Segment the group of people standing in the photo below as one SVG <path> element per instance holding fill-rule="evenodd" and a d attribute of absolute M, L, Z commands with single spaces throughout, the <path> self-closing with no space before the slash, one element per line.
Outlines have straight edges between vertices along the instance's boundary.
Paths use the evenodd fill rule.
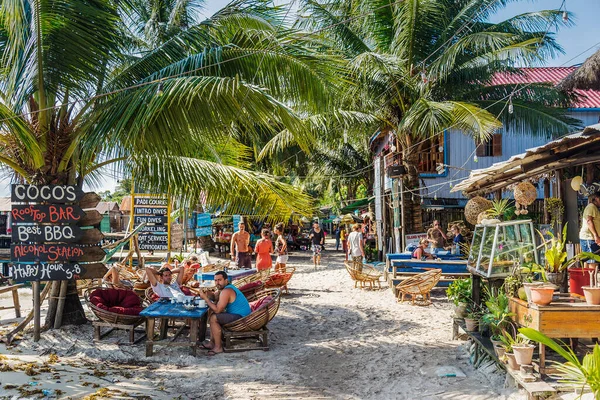
<path fill-rule="evenodd" d="M 256 267 L 258 271 L 270 269 L 272 266 L 272 259 L 271 257 L 274 252 L 278 255 L 275 262 L 275 268 L 276 272 L 284 272 L 288 260 L 287 243 L 284 234 L 284 227 L 283 223 L 278 223 L 275 227 L 274 232 L 277 237 L 274 245 L 271 239 L 271 232 L 267 229 L 261 230 L 261 237 L 256 243 L 254 250 L 256 254 Z M 240 222 L 238 229 L 232 236 L 230 250 L 231 257 L 239 267 L 246 268 L 251 268 L 251 261 L 250 234 L 246 230 L 245 222 Z"/>

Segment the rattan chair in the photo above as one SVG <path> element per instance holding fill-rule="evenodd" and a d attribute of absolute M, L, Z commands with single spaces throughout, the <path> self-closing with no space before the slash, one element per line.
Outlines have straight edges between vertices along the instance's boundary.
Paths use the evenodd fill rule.
<path fill-rule="evenodd" d="M 116 329 L 128 330 L 130 343 L 135 343 L 141 340 L 145 335 L 135 341 L 134 336 L 136 327 L 145 321 L 144 316 L 120 314 L 108 311 L 94 305 L 89 299 L 90 294 L 96 290 L 113 290 L 112 288 L 100 287 L 93 287 L 86 290 L 84 294 L 84 298 L 86 303 L 89 308 L 100 321 L 96 321 L 92 322 L 95 331 L 94 336 L 94 340 L 99 340 L 107 335 Z M 101 333 L 101 327 L 107 327 L 111 328 L 107 332 Z M 147 302 L 141 301 L 143 307 L 147 306 Z"/>
<path fill-rule="evenodd" d="M 271 272 L 271 269 L 262 270 L 253 274 L 236 280 L 232 282 L 233 285 L 239 288 L 249 283 L 260 281 L 264 283 L 268 278 Z"/>
<path fill-rule="evenodd" d="M 248 301 L 250 302 L 258 300 L 267 296 L 273 297 L 269 302 L 247 316 L 230 323 L 222 326 L 224 351 L 228 352 L 252 350 L 268 350 L 268 333 L 267 324 L 271 321 L 278 311 L 280 303 L 281 291 L 278 289 L 274 290 L 265 290 L 249 296 Z M 252 347 L 237 348 L 233 342 L 237 339 L 247 339 L 249 338 L 258 339 L 258 344 Z"/>
<path fill-rule="evenodd" d="M 287 284 L 291 279 L 295 271 L 295 268 L 286 267 L 285 272 L 278 272 L 274 274 L 268 276 L 265 282 L 265 288 L 276 288 L 284 290 L 287 295 L 288 289 Z"/>
<path fill-rule="evenodd" d="M 411 296 L 412 304 L 425 305 L 431 304 L 430 293 L 433 288 L 437 284 L 441 277 L 442 271 L 441 269 L 434 269 L 412 276 L 404 280 L 397 285 L 396 288 L 398 292 L 398 301 L 404 302 L 405 296 L 409 295 Z"/>
<path fill-rule="evenodd" d="M 352 261 L 345 261 L 345 266 L 351 278 L 355 283 L 355 288 L 360 284 L 360 288 L 365 288 L 367 284 L 372 289 L 375 283 L 381 289 L 380 279 L 383 275 L 381 272 L 370 266 L 362 264 L 357 265 Z"/>

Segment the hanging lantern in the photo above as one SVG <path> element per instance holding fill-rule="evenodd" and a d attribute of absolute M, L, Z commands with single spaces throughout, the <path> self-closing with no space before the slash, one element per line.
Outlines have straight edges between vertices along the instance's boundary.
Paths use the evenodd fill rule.
<path fill-rule="evenodd" d="M 522 182 L 515 186 L 514 193 L 514 197 L 516 202 L 524 206 L 527 206 L 533 203 L 537 197 L 537 191 L 534 185 L 529 182 Z"/>
<path fill-rule="evenodd" d="M 464 214 L 467 221 L 474 225 L 478 223 L 478 217 L 482 212 L 486 211 L 492 207 L 492 202 L 480 196 L 478 196 L 469 200 L 465 206 Z"/>
<path fill-rule="evenodd" d="M 571 181 L 571 188 L 575 191 L 579 191 L 583 182 L 583 180 L 582 176 L 575 176 Z"/>

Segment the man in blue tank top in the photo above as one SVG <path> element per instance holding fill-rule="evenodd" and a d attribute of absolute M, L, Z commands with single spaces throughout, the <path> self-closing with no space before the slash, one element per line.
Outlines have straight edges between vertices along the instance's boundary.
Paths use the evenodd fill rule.
<path fill-rule="evenodd" d="M 202 347 L 209 349 L 208 355 L 212 356 L 217 354 L 223 352 L 222 343 L 222 326 L 244 317 L 251 313 L 250 305 L 244 295 L 240 292 L 238 288 L 229 283 L 227 272 L 220 271 L 214 274 L 214 281 L 216 286 L 219 291 L 212 298 L 204 291 L 200 292 L 200 297 L 206 301 L 208 308 L 213 312 L 209 319 L 210 325 L 211 336 L 209 344 L 202 344 Z"/>

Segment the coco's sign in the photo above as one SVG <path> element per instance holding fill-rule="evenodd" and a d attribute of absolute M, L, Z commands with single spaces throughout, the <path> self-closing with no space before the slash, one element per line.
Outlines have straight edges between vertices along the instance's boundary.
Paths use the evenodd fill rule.
<path fill-rule="evenodd" d="M 80 207 L 72 205 L 58 205 L 13 205 L 11 212 L 13 224 L 24 223 L 50 223 L 54 224 L 67 223 L 76 223 L 83 218 L 86 214 Z"/>
<path fill-rule="evenodd" d="M 26 261 L 52 262 L 69 261 L 101 261 L 105 256 L 105 252 L 101 248 L 96 246 L 92 247 L 82 247 L 77 245 L 67 244 L 13 244 L 11 247 L 11 259 L 21 262 Z"/>
<path fill-rule="evenodd" d="M 17 282 L 22 282 L 40 280 L 62 280 L 79 279 L 86 271 L 83 265 L 76 263 L 43 263 L 27 264 L 17 263 L 12 265 L 12 270 L 13 279 Z"/>
<path fill-rule="evenodd" d="M 84 194 L 82 190 L 76 186 L 72 185 L 30 185 L 16 184 L 11 186 L 11 202 L 38 202 L 61 203 L 72 203 L 81 199 Z"/>

